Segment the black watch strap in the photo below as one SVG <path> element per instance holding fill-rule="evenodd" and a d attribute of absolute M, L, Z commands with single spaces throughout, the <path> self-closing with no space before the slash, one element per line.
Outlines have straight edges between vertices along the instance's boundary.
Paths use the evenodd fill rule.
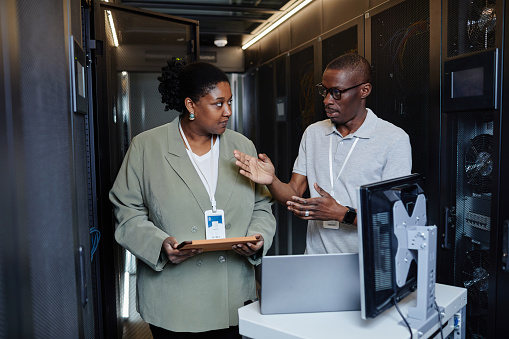
<path fill-rule="evenodd" d="M 357 214 L 355 209 L 349 206 L 344 206 L 348 208 L 348 210 L 345 215 L 343 220 L 342 223 L 347 224 L 353 224 L 355 220 Z"/>

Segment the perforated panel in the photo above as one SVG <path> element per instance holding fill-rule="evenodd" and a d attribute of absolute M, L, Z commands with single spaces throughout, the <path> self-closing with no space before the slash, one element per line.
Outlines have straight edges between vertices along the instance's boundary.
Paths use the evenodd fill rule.
<path fill-rule="evenodd" d="M 368 107 L 372 108 L 375 114 L 403 129 L 409 134 L 412 148 L 413 160 L 412 171 L 423 174 L 427 176 L 430 170 L 429 137 L 429 129 L 430 109 L 429 105 L 430 83 L 430 66 L 429 1 L 415 0 L 407 0 L 385 10 L 371 17 L 371 60 L 373 71 L 373 91 L 368 100 Z"/>
<path fill-rule="evenodd" d="M 463 111 L 452 114 L 446 114 L 447 128 L 446 140 L 447 150 L 447 160 L 445 177 L 451 178 L 448 181 L 450 195 L 448 203 L 452 216 L 450 231 L 451 235 L 451 248 L 455 252 L 446 256 L 449 267 L 454 268 L 448 273 L 455 285 L 465 287 L 468 293 L 466 328 L 466 338 L 488 338 L 492 306 L 488 304 L 490 294 L 495 294 L 496 287 L 490 284 L 494 265 L 490 245 L 494 236 L 491 232 L 497 232 L 496 225 L 492 224 L 492 194 L 496 180 L 494 176 L 497 164 L 496 143 L 500 142 L 494 134 L 498 111 L 473 111 L 466 107 Z M 502 21 L 496 10 L 497 0 L 473 0 L 469 1 L 447 0 L 447 57 L 455 57 L 490 49 L 496 47 L 495 32 L 496 28 Z"/>
<path fill-rule="evenodd" d="M 84 255 L 82 259 L 84 266 L 83 276 L 86 286 L 82 287 L 86 290 L 86 297 L 81 295 L 81 289 L 79 300 L 81 307 L 84 334 L 85 338 L 94 338 L 94 332 L 93 295 L 91 278 L 92 274 L 91 264 L 90 223 L 88 185 L 87 160 L 86 120 L 86 116 L 79 113 L 74 113 L 73 118 L 74 169 L 74 175 L 76 207 L 76 214 L 75 216 L 78 229 L 78 246 L 82 246 Z M 79 276 L 81 277 L 82 272 L 78 272 Z M 78 286 L 81 288 L 81 282 Z"/>
<path fill-rule="evenodd" d="M 256 132 L 255 128 L 256 126 L 254 112 L 256 112 L 256 108 L 257 102 L 255 95 L 256 91 L 256 74 L 254 70 L 245 74 L 243 78 L 243 83 L 244 93 L 254 93 L 250 96 L 245 96 L 243 99 L 243 114 L 242 118 L 243 124 L 243 128 L 242 130 L 244 135 L 255 143 L 255 145 L 258 145 L 256 138 Z"/>
<path fill-rule="evenodd" d="M 7 314 L 7 310 L 5 308 L 6 304 L 5 297 L 4 284 L 3 280 L 4 279 L 0 280 L 0 338 L 6 338 L 7 319 L 6 314 Z M 3 251 L 0 251 L 0 277 L 4 278 L 3 277 L 7 276 L 7 275 L 4 269 L 3 264 L 4 260 Z"/>
<path fill-rule="evenodd" d="M 291 150 L 290 154 L 293 168 L 293 160 L 298 156 L 298 149 L 302 135 L 306 127 L 315 121 L 315 111 L 314 100 L 317 95 L 313 76 L 314 68 L 314 56 L 313 47 L 309 47 L 290 56 L 290 67 L 289 120 L 291 127 Z M 322 107 L 318 108 L 321 114 L 320 120 L 326 118 Z"/>
<path fill-rule="evenodd" d="M 468 53 L 489 49 L 495 47 L 495 38 L 496 18 L 497 14 L 495 8 L 496 0 L 471 0 L 467 1 L 457 0 L 448 0 L 447 5 L 447 56 L 452 57 Z"/>
<path fill-rule="evenodd" d="M 265 153 L 272 159 L 279 159 L 286 155 L 277 153 L 281 150 L 280 143 L 282 140 L 286 140 L 285 122 L 280 123 L 276 126 L 275 90 L 278 96 L 283 96 L 286 91 L 286 84 L 285 80 L 286 68 L 285 70 L 286 63 L 284 58 L 274 63 L 270 63 L 260 67 L 258 71 L 258 85 L 257 90 L 259 98 L 264 98 L 258 101 L 258 117 L 258 137 L 256 143 L 258 153 Z M 269 250 L 269 254 L 274 254 L 276 248 L 282 248 L 286 252 L 287 244 L 287 228 L 278 228 L 274 244 Z M 282 224 L 286 223 L 286 214 L 277 211 L 275 215 L 278 224 Z M 278 173 L 285 173 L 287 169 L 281 169 L 281 165 L 284 161 L 275 162 Z M 274 72 L 276 72 L 276 77 L 274 80 Z M 275 128 L 278 128 L 277 133 L 275 133 Z M 273 87 L 276 81 L 276 89 Z"/>
<path fill-rule="evenodd" d="M 317 120 L 315 113 L 319 116 L 318 121 L 326 118 L 324 114 L 323 106 L 315 108 L 315 99 L 317 95 L 314 83 L 314 52 L 313 47 L 309 47 L 290 56 L 290 81 L 289 112 L 290 134 L 289 143 L 286 147 L 289 157 L 287 162 L 289 167 L 288 175 L 290 176 L 293 168 L 293 164 L 298 155 L 298 151 L 302 135 L 304 131 L 309 125 Z M 300 219 L 292 215 L 292 254 L 303 254 L 305 249 L 305 244 L 307 225 L 307 221 Z M 303 196 L 309 196 L 308 190 Z"/>
<path fill-rule="evenodd" d="M 123 88 L 119 94 L 119 106 L 121 112 L 129 113 L 127 122 L 129 123 L 129 140 L 138 134 L 149 129 L 171 122 L 179 113 L 175 111 L 164 111 L 165 106 L 161 101 L 161 96 L 158 90 L 159 81 L 156 79 L 161 73 L 144 73 L 124 72 L 119 75 L 119 82 Z"/>
<path fill-rule="evenodd" d="M 25 173 L 26 218 L 29 232 L 27 239 L 29 243 L 30 272 L 32 293 L 33 327 L 34 338 L 75 338 L 79 336 L 78 325 L 76 280 L 75 275 L 75 257 L 73 232 L 71 182 L 71 150 L 69 130 L 69 81 L 65 66 L 68 62 L 68 55 L 64 43 L 66 38 L 63 19 L 62 2 L 58 0 L 41 2 L 26 0 L 17 2 L 20 46 L 20 77 L 22 96 L 23 134 Z M 36 30 L 34 27 L 45 28 Z"/>
<path fill-rule="evenodd" d="M 447 183 L 451 186 L 450 191 L 454 193 L 451 204 L 455 217 L 453 221 L 455 227 L 451 229 L 454 234 L 451 248 L 455 254 L 448 257 L 450 272 L 455 285 L 465 287 L 468 293 L 467 314 L 467 338 L 487 338 L 489 314 L 488 303 L 488 294 L 491 288 L 489 284 L 490 268 L 490 233 L 495 226 L 491 224 L 491 204 L 493 184 L 493 173 L 495 164 L 494 157 L 493 119 L 494 111 L 470 111 L 453 114 L 448 114 L 447 143 L 448 162 L 446 166 L 449 172 L 445 174 L 453 179 Z"/>
<path fill-rule="evenodd" d="M 7 135 L 7 128 L 6 124 L 8 113 L 3 103 L 0 107 L 0 119 L 4 122 L 0 126 L 0 184 L 3 188 L 2 193 L 0 193 L 0 203 L 8 202 L 8 196 L 10 192 L 10 188 L 7 184 L 8 180 L 8 160 L 9 149 Z M 6 287 L 4 281 L 4 277 L 6 277 L 7 273 L 4 267 L 4 263 L 5 257 L 4 252 L 8 252 L 5 245 L 0 248 L 0 338 L 6 338 L 7 326 L 6 307 L 7 304 L 5 294 Z M 5 90 L 5 86 L 10 86 L 3 79 L 3 72 L 0 72 L 2 79 L 0 82 L 0 102 L 6 102 Z M 8 211 L 4 216 L 2 223 L 11 220 L 11 206 L 7 205 L 6 207 Z M 2 51 L 7 50 L 4 46 L 3 31 L 2 27 L 0 25 L 0 44 Z M 0 237 L 6 239 L 7 228 L 2 224 L 0 231 Z M 4 69 L 4 64 L 3 53 L 0 53 L 0 69 Z M 5 7 L 0 5 L 1 9 L 5 13 Z"/>
<path fill-rule="evenodd" d="M 332 36 L 328 38 L 323 40 L 322 45 L 322 71 L 325 69 L 329 62 L 342 55 L 348 53 L 358 53 L 358 45 L 357 30 L 357 26 L 353 26 Z"/>

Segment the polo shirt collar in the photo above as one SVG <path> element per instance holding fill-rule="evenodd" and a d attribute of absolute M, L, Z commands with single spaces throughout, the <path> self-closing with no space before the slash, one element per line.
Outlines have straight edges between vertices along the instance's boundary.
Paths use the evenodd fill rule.
<path fill-rule="evenodd" d="M 376 127 L 377 121 L 377 117 L 371 109 L 367 108 L 367 112 L 366 119 L 358 130 L 353 133 L 353 137 L 364 138 L 370 138 L 374 132 Z M 328 123 L 329 121 L 326 131 L 327 136 L 333 133 L 337 133 L 339 136 L 339 133 L 334 125 L 329 118 Z"/>

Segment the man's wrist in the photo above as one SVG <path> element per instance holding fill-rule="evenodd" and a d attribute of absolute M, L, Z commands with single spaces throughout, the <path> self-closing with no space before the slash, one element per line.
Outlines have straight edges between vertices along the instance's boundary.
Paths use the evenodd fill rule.
<path fill-rule="evenodd" d="M 344 206 L 347 208 L 347 211 L 346 211 L 342 221 L 340 221 L 344 224 L 353 225 L 357 215 L 356 210 L 353 208 L 348 206 Z"/>

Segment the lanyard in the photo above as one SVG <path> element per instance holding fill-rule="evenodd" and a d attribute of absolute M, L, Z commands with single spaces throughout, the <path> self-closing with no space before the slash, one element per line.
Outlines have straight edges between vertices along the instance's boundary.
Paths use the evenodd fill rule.
<path fill-rule="evenodd" d="M 191 160 L 196 169 L 201 173 L 208 187 L 207 192 L 209 196 L 212 206 L 213 212 L 217 211 L 216 205 L 215 194 L 215 188 L 213 192 L 211 183 L 209 183 L 204 173 L 202 172 L 195 159 L 195 155 L 192 150 L 182 129 L 179 121 L 179 129 L 181 133 L 183 139 L 189 151 Z M 211 167 L 210 165 L 211 171 L 211 179 L 215 178 L 214 172 L 215 168 L 214 163 L 215 165 L 214 148 L 213 135 L 211 135 Z M 219 142 L 219 135 L 218 140 Z"/>
<path fill-rule="evenodd" d="M 335 180 L 333 178 L 332 153 L 332 145 L 333 133 L 330 134 L 329 153 L 329 166 L 330 174 L 331 192 L 331 196 L 334 196 L 334 184 L 339 178 L 346 164 L 350 157 L 355 146 L 359 139 L 360 138 L 355 138 L 355 140 L 349 151 L 349 152 L 343 163 L 341 168 Z"/>

